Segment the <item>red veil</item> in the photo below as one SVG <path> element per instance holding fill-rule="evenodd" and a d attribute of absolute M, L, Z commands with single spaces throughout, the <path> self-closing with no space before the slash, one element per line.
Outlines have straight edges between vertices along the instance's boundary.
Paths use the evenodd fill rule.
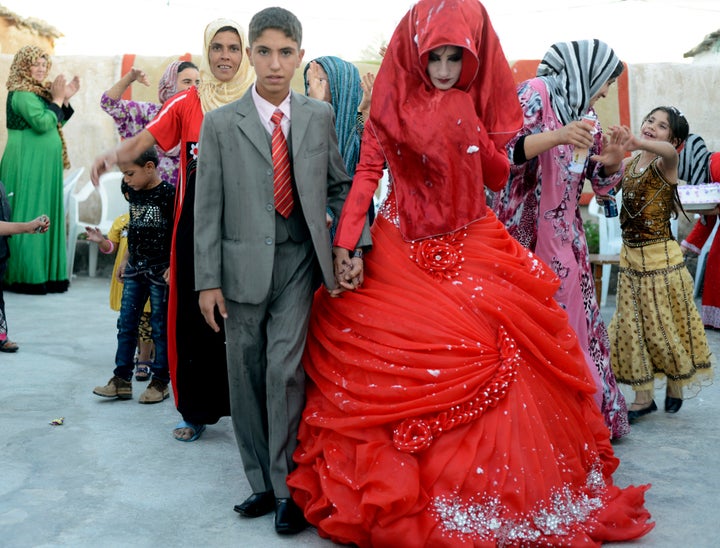
<path fill-rule="evenodd" d="M 395 184 L 400 214 L 400 229 L 405 238 L 414 239 L 441 234 L 460 228 L 485 215 L 484 184 L 496 190 L 506 183 L 509 172 L 504 146 L 522 125 L 522 115 L 511 71 L 485 9 L 477 0 L 447 0 L 443 2 L 420 1 L 403 18 L 391 39 L 374 85 L 369 127 L 381 144 Z M 463 48 L 463 68 L 455 90 L 440 91 L 433 86 L 426 72 L 429 53 L 444 44 Z"/>

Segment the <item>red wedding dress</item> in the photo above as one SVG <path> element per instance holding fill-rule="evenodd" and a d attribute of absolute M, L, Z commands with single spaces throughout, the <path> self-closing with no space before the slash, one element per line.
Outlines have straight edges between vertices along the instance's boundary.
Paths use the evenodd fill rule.
<path fill-rule="evenodd" d="M 639 538 L 653 527 L 643 501 L 648 486 L 618 488 L 611 476 L 618 465 L 603 418 L 593 398 L 595 386 L 567 315 L 553 298 L 560 282 L 550 268 L 513 238 L 485 205 L 485 185 L 497 189 L 506 184 L 509 168 L 504 146 L 523 121 L 511 73 L 483 6 L 472 0 L 419 0 L 397 27 L 375 80 L 371 110 L 352 187 L 341 214 L 334 245 L 353 250 L 385 164 L 392 176 L 390 193 L 372 227 L 373 248 L 365 256 L 363 285 L 334 299 L 322 288 L 315 294 L 303 364 L 307 375 L 306 402 L 294 457 L 297 467 L 287 478 L 293 498 L 322 537 L 362 547 L 395 547 L 596 546 L 603 542 Z M 428 82 L 428 54 L 448 44 L 462 45 L 462 73 L 453 88 L 443 91 Z"/>
<path fill-rule="evenodd" d="M 511 237 L 493 213 L 454 234 L 408 243 L 399 234 L 392 193 L 373 226 L 373 251 L 365 256 L 365 282 L 359 291 L 332 298 L 321 288 L 315 296 L 303 365 L 308 375 L 307 402 L 299 432 L 300 445 L 294 457 L 299 467 L 288 477 L 293 497 L 322 537 L 363 547 L 524 546 L 597 546 L 603 541 L 627 540 L 643 535 L 653 527 L 642 503 L 647 486 L 619 489 L 610 478 L 618 464 L 610 443 L 608 430 L 592 396 L 595 387 L 565 313 L 552 298 L 559 282 L 549 268 Z"/>

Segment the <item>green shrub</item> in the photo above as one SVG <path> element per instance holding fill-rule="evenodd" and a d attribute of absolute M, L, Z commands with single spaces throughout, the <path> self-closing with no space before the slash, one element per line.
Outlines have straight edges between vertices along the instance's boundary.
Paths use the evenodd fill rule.
<path fill-rule="evenodd" d="M 599 253 L 599 237 L 598 224 L 591 220 L 586 220 L 583 225 L 586 237 L 589 253 Z"/>

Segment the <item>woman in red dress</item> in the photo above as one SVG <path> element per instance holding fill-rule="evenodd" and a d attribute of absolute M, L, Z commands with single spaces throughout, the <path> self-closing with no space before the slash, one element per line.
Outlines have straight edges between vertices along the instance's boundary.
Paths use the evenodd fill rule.
<path fill-rule="evenodd" d="M 322 288 L 316 294 L 303 364 L 308 375 L 307 400 L 295 456 L 297 467 L 287 479 L 295 501 L 323 537 L 360 546 L 590 546 L 642 536 L 653 527 L 643 503 L 647 486 L 619 489 L 611 479 L 617 464 L 602 416 L 592 398 L 594 386 L 566 314 L 552 298 L 559 282 L 549 267 L 513 239 L 485 204 L 484 185 L 496 190 L 505 184 L 510 170 L 504 145 L 523 123 L 511 72 L 484 8 L 477 0 L 421 0 L 408 12 L 395 31 L 378 74 L 358 168 L 339 223 L 335 244 L 336 266 L 354 249 L 385 161 L 391 174 L 391 189 L 373 227 L 373 250 L 365 255 L 364 280 L 357 278 L 359 288 L 334 298 Z"/>
<path fill-rule="evenodd" d="M 115 149 L 96 159 L 91 172 L 93 183 L 120 158 L 136 158 L 144 150 L 157 144 L 162 150 L 169 150 L 180 144 L 180 175 L 177 186 L 169 281 L 168 314 L 168 354 L 170 374 L 177 409 L 183 418 L 174 428 L 173 435 L 178 441 L 189 442 L 197 440 L 208 424 L 216 424 L 222 416 L 229 416 L 230 412 L 224 330 L 217 334 L 207 325 L 200 311 L 194 284 L 193 234 L 194 220 L 193 210 L 199 139 L 204 113 L 241 98 L 254 81 L 255 74 L 245 53 L 246 40 L 244 29 L 232 20 L 221 18 L 209 23 L 205 28 L 203 56 L 200 68 L 201 84 L 176 94 L 164 103 L 162 109 L 143 131 L 124 141 Z"/>

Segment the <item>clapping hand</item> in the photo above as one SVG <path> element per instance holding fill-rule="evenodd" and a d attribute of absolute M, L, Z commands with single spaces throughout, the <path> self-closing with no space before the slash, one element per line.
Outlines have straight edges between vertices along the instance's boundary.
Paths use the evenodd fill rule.
<path fill-rule="evenodd" d="M 358 107 L 358 111 L 363 115 L 363 121 L 368 119 L 372 94 L 372 90 L 374 85 L 375 75 L 369 72 L 362 76 L 361 86 L 363 93 L 361 101 Z"/>
<path fill-rule="evenodd" d="M 308 96 L 317 100 L 326 101 L 329 94 L 329 84 L 321 71 L 321 66 L 315 61 L 311 61 L 307 72 L 308 92 Z"/>
<path fill-rule="evenodd" d="M 79 78 L 76 74 L 71 81 L 65 85 L 64 96 L 64 103 L 67 104 L 71 97 L 76 94 L 80 87 L 80 82 Z"/>
<path fill-rule="evenodd" d="M 68 84 L 64 75 L 60 74 L 53 80 L 50 87 L 50 91 L 52 98 L 52 102 L 58 105 L 58 106 L 62 106 L 65 100 L 66 88 Z"/>

